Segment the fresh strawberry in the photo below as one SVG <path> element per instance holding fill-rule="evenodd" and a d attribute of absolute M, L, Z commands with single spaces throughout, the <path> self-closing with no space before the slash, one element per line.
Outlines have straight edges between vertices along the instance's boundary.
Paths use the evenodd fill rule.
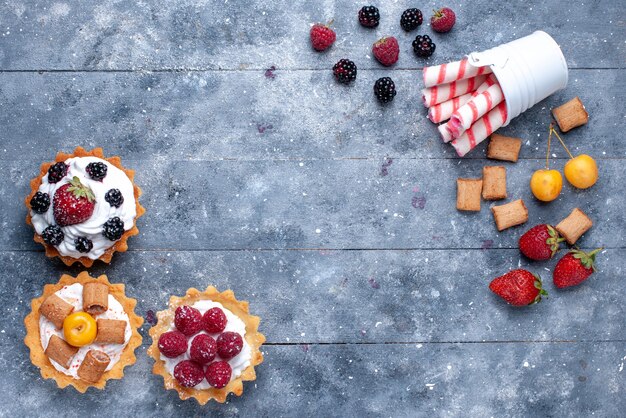
<path fill-rule="evenodd" d="M 334 43 L 336 39 L 336 35 L 334 31 L 329 27 L 330 23 L 326 25 L 319 23 L 312 26 L 310 31 L 310 35 L 311 41 L 313 48 L 317 51 L 323 51 L 330 47 Z"/>
<path fill-rule="evenodd" d="M 594 261 L 595 263 L 595 256 L 602 248 L 586 253 L 576 249 L 572 250 L 558 261 L 553 272 L 553 282 L 557 288 L 563 288 L 580 284 L 588 278 L 595 270 Z"/>
<path fill-rule="evenodd" d="M 519 240 L 519 249 L 527 258 L 534 260 L 546 260 L 550 259 L 555 255 L 559 248 L 559 243 L 565 240 L 564 238 L 560 238 L 558 233 L 551 225 L 543 224 L 535 226 L 522 235 Z"/>
<path fill-rule="evenodd" d="M 438 10 L 435 10 L 430 22 L 431 26 L 434 31 L 442 33 L 449 32 L 453 27 L 456 21 L 456 17 L 454 11 L 449 8 L 445 7 Z"/>
<path fill-rule="evenodd" d="M 385 66 L 390 66 L 398 61 L 399 53 L 399 45 L 397 39 L 394 37 L 384 37 L 379 40 L 373 44 L 372 50 L 373 54 L 380 63 Z"/>
<path fill-rule="evenodd" d="M 542 285 L 540 277 L 524 269 L 516 269 L 496 278 L 490 283 L 489 288 L 496 294 L 504 299 L 505 301 L 514 306 L 526 306 L 540 301 L 543 294 L 547 295 L 546 291 L 542 289 Z"/>
<path fill-rule="evenodd" d="M 90 218 L 93 213 L 95 204 L 95 197 L 91 189 L 81 183 L 79 178 L 74 176 L 70 182 L 57 189 L 54 196 L 53 211 L 54 217 L 57 223 L 61 227 L 80 223 L 85 221 Z"/>

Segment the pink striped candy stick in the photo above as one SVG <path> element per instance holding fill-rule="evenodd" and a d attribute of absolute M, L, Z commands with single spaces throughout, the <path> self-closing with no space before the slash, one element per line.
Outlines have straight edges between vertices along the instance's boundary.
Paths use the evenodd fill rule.
<path fill-rule="evenodd" d="M 425 106 L 430 107 L 449 100 L 467 93 L 473 92 L 477 88 L 486 80 L 487 76 L 483 75 L 461 80 L 460 80 L 445 84 L 423 89 L 422 92 L 422 98 Z"/>
<path fill-rule="evenodd" d="M 472 94 L 468 93 L 461 96 L 456 97 L 452 99 L 441 103 L 429 108 L 428 113 L 428 118 L 434 123 L 439 123 L 449 119 L 454 112 L 470 100 Z"/>
<path fill-rule="evenodd" d="M 441 136 L 443 142 L 446 143 L 450 142 L 453 138 L 451 136 L 450 132 L 447 128 L 447 123 L 438 126 L 438 130 Z"/>
<path fill-rule="evenodd" d="M 488 75 L 486 79 L 472 94 L 474 97 L 483 92 L 488 88 L 497 83 L 498 82 L 496 77 L 493 73 Z"/>
<path fill-rule="evenodd" d="M 495 131 L 503 125 L 507 118 L 506 104 L 505 100 L 477 121 L 458 138 L 450 142 L 460 157 L 464 156 Z"/>
<path fill-rule="evenodd" d="M 474 77 L 478 75 L 492 73 L 490 67 L 476 67 L 469 64 L 467 59 L 462 59 L 464 60 L 423 68 L 423 79 L 425 87 L 430 87 L 458 80 Z"/>
<path fill-rule="evenodd" d="M 453 138 L 457 138 L 476 121 L 504 100 L 503 94 L 499 84 L 494 84 L 486 90 L 473 98 L 459 108 L 451 115 L 450 120 L 447 126 Z"/>

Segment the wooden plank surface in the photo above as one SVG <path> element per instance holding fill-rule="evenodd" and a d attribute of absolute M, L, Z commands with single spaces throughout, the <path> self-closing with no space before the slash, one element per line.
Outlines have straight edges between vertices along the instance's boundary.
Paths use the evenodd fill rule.
<path fill-rule="evenodd" d="M 377 30 L 362 29 L 356 19 L 359 2 L 205 1 L 80 2 L 73 0 L 46 3 L 8 0 L 0 4 L 0 173 L 0 208 L 3 232 L 0 236 L 0 299 L 4 308 L 0 320 L 0 416 L 67 417 L 104 416 L 331 416 L 454 417 L 459 416 L 620 417 L 626 409 L 624 366 L 626 362 L 624 204 L 623 179 L 625 156 L 623 101 L 626 75 L 622 3 L 611 0 L 584 2 L 449 2 L 459 20 L 450 34 L 433 36 L 438 49 L 430 60 L 415 59 L 409 44 L 417 33 L 433 34 L 426 22 L 417 32 L 403 33 L 397 21 L 409 2 L 381 2 L 382 23 Z M 147 318 L 189 287 L 231 288 L 262 318 L 261 331 L 268 337 L 256 382 L 246 383 L 243 396 L 201 407 L 164 390 L 161 379 L 151 374 L 152 360 L 147 357 L 149 323 L 142 326 L 143 344 L 123 380 L 110 382 L 105 391 L 59 390 L 29 363 L 22 323 L 33 297 L 62 274 L 82 271 L 45 258 L 25 221 L 23 199 L 40 163 L 77 146 L 104 147 L 106 154 L 120 155 L 127 167 L 135 169 L 147 211 L 127 253 L 115 255 L 111 266 L 98 263 L 89 271 L 126 284 L 128 294 L 138 299 L 138 312 Z M 419 69 L 511 40 L 544 29 L 560 43 L 570 69 L 568 86 L 517 118 L 500 133 L 524 139 L 519 163 L 507 165 L 509 200 L 522 197 L 531 211 L 528 226 L 543 222 L 556 223 L 577 206 L 590 215 L 595 225 L 578 243 L 583 249 L 605 247 L 598 257 L 598 271 L 585 285 L 558 292 L 551 283 L 552 262 L 532 263 L 521 257 L 516 244 L 525 227 L 496 233 L 487 201 L 479 214 L 458 213 L 454 208 L 456 177 L 479 176 L 483 165 L 499 163 L 485 160 L 485 143 L 461 161 L 449 146 L 442 144 L 421 103 Z M 563 136 L 574 153 L 589 153 L 599 162 L 600 180 L 593 188 L 581 192 L 565 184 L 561 198 L 550 204 L 537 203 L 527 186 L 532 171 L 542 167 L 551 108 L 579 95 L 590 113 L 590 123 Z M 520 265 L 541 274 L 551 297 L 532 307 L 512 310 L 487 290 L 487 283 L 494 277 Z M 307 37 L 310 23 L 334 19 L 339 41 L 324 55 L 311 51 Z M 399 63 L 383 69 L 372 56 L 370 45 L 388 33 L 397 36 L 401 46 Z M 329 69 L 344 56 L 357 61 L 358 80 L 350 87 L 335 84 Z M 391 105 L 378 106 L 371 91 L 375 79 L 391 75 L 400 91 Z M 562 169 L 568 155 L 558 146 L 553 147 L 553 166 Z M 427 18 L 439 3 L 418 4 Z"/>

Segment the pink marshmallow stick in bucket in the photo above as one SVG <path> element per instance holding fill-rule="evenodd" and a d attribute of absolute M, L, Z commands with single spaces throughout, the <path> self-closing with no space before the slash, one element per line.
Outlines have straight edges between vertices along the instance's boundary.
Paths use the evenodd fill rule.
<path fill-rule="evenodd" d="M 428 118 L 434 123 L 439 123 L 447 120 L 451 117 L 454 112 L 470 100 L 473 94 L 467 93 L 436 105 L 429 108 L 428 113 Z"/>
<path fill-rule="evenodd" d="M 474 97 L 458 109 L 451 115 L 450 120 L 447 126 L 453 138 L 457 138 L 475 122 L 480 118 L 490 111 L 503 101 L 504 97 L 500 86 L 496 83 L 483 92 Z"/>
<path fill-rule="evenodd" d="M 486 80 L 486 76 L 483 75 L 466 79 L 455 81 L 449 83 L 426 88 L 422 90 L 422 97 L 424 104 L 428 108 L 443 102 L 450 100 L 454 98 L 474 91 Z"/>
<path fill-rule="evenodd" d="M 461 157 L 465 156 L 470 151 L 503 125 L 507 119 L 507 112 L 506 101 L 503 101 L 488 113 L 478 120 L 458 138 L 451 142 L 457 153 Z"/>
<path fill-rule="evenodd" d="M 488 66 L 477 67 L 470 64 L 467 58 L 459 61 L 423 68 L 423 79 L 425 87 L 430 87 L 455 81 L 469 78 L 493 72 Z"/>

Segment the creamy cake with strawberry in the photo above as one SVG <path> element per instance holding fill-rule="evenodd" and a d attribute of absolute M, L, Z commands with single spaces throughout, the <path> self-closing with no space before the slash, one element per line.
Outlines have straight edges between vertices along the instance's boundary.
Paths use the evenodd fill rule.
<path fill-rule="evenodd" d="M 258 332 L 260 318 L 250 315 L 247 302 L 237 300 L 231 290 L 220 293 L 213 287 L 209 287 L 206 291 L 202 292 L 192 288 L 182 297 L 171 296 L 168 310 L 157 312 L 158 322 L 149 332 L 153 342 L 147 353 L 156 361 L 152 372 L 163 377 L 166 389 L 176 389 L 181 399 L 195 398 L 202 405 L 213 399 L 219 402 L 224 402 L 230 392 L 240 396 L 243 391 L 243 381 L 255 380 L 256 376 L 254 367 L 262 362 L 263 358 L 260 348 L 266 338 Z"/>
<path fill-rule="evenodd" d="M 114 251 L 125 251 L 127 247 L 127 238 L 138 233 L 135 220 L 145 212 L 138 201 L 140 189 L 133 184 L 134 171 L 122 168 L 119 157 L 105 158 L 100 147 L 89 152 L 78 146 L 72 154 L 58 153 L 55 162 L 42 164 L 40 176 L 31 181 L 31 193 L 26 200 L 28 209 L 27 222 L 35 228 L 35 241 L 43 244 L 49 257 L 59 256 L 66 265 L 70 265 L 77 261 L 89 268 L 97 258 L 109 263 Z"/>
<path fill-rule="evenodd" d="M 142 339 L 137 330 L 144 320 L 133 312 L 137 301 L 124 295 L 124 284 L 110 284 L 106 276 L 91 278 L 87 272 L 83 272 L 75 278 L 64 274 L 56 285 L 46 285 L 42 296 L 32 301 L 32 310 L 25 320 L 26 332 L 25 343 L 30 349 L 31 362 L 40 368 L 42 377 L 54 379 L 61 388 L 71 385 L 81 392 L 85 392 L 89 387 L 104 388 L 108 379 L 120 379 L 123 375 L 123 368 L 135 362 L 134 350 L 141 344 Z"/>

